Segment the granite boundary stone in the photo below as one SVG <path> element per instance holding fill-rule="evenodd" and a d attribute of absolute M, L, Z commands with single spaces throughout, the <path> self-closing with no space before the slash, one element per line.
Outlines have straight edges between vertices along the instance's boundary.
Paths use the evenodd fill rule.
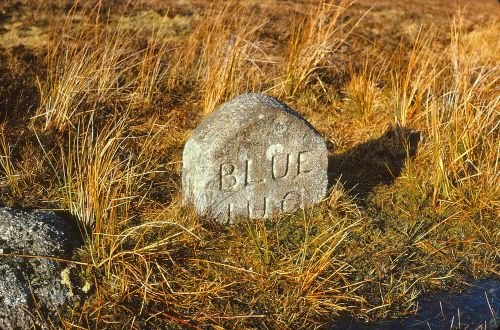
<path fill-rule="evenodd" d="M 324 139 L 311 124 L 295 111 L 276 99 L 266 95 L 249 93 L 241 95 L 225 103 L 207 117 L 193 130 L 184 148 L 182 177 L 184 202 L 194 204 L 198 214 L 213 217 L 218 221 L 225 223 L 232 223 L 239 218 L 268 218 L 281 213 L 293 212 L 319 202 L 326 197 L 328 190 L 328 149 Z"/>

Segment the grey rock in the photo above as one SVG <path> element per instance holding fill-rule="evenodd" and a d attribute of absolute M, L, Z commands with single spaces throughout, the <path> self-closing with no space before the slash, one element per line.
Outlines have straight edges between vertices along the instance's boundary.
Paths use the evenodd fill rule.
<path fill-rule="evenodd" d="M 68 220 L 60 217 L 55 212 L 38 210 L 32 211 L 26 211 L 9 208 L 0 208 L 0 263 L 0 329 L 10 329 L 45 328 L 44 320 L 58 320 L 57 312 L 66 304 L 73 303 L 77 298 L 72 289 L 63 279 L 62 273 L 71 266 L 66 263 L 46 258 L 51 257 L 66 259 L 70 258 L 75 249 L 82 244 L 78 231 L 72 226 Z"/>
<path fill-rule="evenodd" d="M 267 218 L 283 212 L 292 212 L 321 201 L 328 193 L 328 151 L 324 139 L 307 121 L 296 112 L 274 98 L 259 94 L 244 94 L 224 104 L 208 116 L 194 129 L 185 146 L 183 154 L 183 194 L 185 202 L 194 204 L 198 214 L 214 217 L 220 222 L 231 223 L 240 218 Z"/>

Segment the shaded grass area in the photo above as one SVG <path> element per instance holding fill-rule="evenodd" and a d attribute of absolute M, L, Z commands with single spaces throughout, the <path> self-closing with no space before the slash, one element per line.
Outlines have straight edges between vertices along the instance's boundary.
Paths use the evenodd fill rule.
<path fill-rule="evenodd" d="M 169 9 L 153 1 L 130 6 L 118 2 L 113 8 L 102 2 L 92 5 L 55 2 L 53 8 L 34 2 L 7 8 L 21 17 L 24 9 L 50 18 L 51 9 L 64 14 L 57 25 L 47 29 L 46 48 L 11 48 L 2 50 L 0 66 L 0 107 L 3 122 L 0 141 L 1 203 L 5 205 L 65 209 L 76 217 L 86 243 L 80 252 L 82 284 L 90 288 L 88 299 L 64 312 L 58 322 L 64 327 L 197 328 L 217 327 L 312 328 L 326 325 L 346 315 L 366 321 L 414 313 L 415 299 L 427 290 L 460 286 L 467 277 L 498 276 L 498 65 L 500 50 L 496 35 L 498 17 L 478 17 L 456 10 L 449 20 L 414 26 L 427 20 L 387 7 L 373 7 L 349 2 L 275 3 L 193 3 L 185 7 L 173 4 Z M 266 221 L 243 221 L 229 228 L 196 216 L 191 208 L 180 204 L 181 151 L 190 131 L 223 101 L 247 91 L 262 92 L 276 96 L 300 112 L 324 135 L 331 147 L 330 163 L 331 195 L 314 208 Z M 379 21 L 385 15 L 397 14 L 408 26 L 408 31 L 399 32 L 401 22 Z"/>
<path fill-rule="evenodd" d="M 406 160 L 414 158 L 417 152 L 420 139 L 420 132 L 398 126 L 395 128 L 389 128 L 381 137 L 369 140 L 356 145 L 351 149 L 342 153 L 330 156 L 329 163 L 330 182 L 341 182 L 350 195 L 354 197 L 365 198 L 371 193 L 374 188 L 380 185 L 388 185 L 393 183 L 401 175 Z"/>
<path fill-rule="evenodd" d="M 410 316 L 402 320 L 395 319 L 391 320 L 383 320 L 376 324 L 365 324 L 350 320 L 344 320 L 335 325 L 332 329 L 344 329 L 348 330 L 357 329 L 370 329 L 375 330 L 380 329 L 395 330 L 403 328 L 420 328 L 424 327 L 433 328 L 466 328 L 470 327 L 478 329 L 486 329 L 498 327 L 498 317 L 497 312 L 500 304 L 497 299 L 499 288 L 497 279 L 486 279 L 477 281 L 470 287 L 466 287 L 462 292 L 441 292 L 425 294 L 419 297 L 419 311 L 417 315 Z"/>

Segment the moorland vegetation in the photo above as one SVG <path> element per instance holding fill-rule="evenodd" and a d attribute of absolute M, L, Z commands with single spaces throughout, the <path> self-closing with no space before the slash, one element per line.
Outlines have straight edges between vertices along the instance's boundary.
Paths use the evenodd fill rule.
<path fill-rule="evenodd" d="M 0 200 L 3 205 L 68 210 L 77 221 L 86 240 L 74 269 L 83 277 L 77 285 L 88 288 L 88 299 L 59 313 L 64 328 L 152 328 L 164 326 L 183 328 L 312 328 L 328 324 L 345 315 L 368 321 L 414 313 L 416 297 L 429 290 L 461 287 L 472 277 L 499 277 L 499 106 L 500 20 L 488 7 L 462 7 L 447 1 L 433 7 L 407 1 L 405 5 L 386 2 L 372 7 L 369 1 L 233 1 L 167 5 L 151 0 L 133 5 L 118 1 L 7 1 L 0 5 L 4 27 L 0 29 Z M 320 131 L 331 147 L 333 185 L 329 197 L 316 207 L 266 221 L 245 221 L 226 227 L 199 217 L 181 199 L 182 148 L 191 130 L 221 103 L 241 93 L 252 91 L 273 95 L 298 111 Z M 51 327 L 61 326 L 39 315 Z"/>

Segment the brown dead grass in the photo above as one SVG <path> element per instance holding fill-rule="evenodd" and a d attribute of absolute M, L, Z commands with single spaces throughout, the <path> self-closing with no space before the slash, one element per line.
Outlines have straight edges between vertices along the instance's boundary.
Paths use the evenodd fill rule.
<path fill-rule="evenodd" d="M 451 287 L 472 276 L 499 276 L 499 261 L 498 94 L 499 64 L 498 19 L 455 10 L 444 20 L 439 6 L 420 16 L 388 4 L 371 8 L 362 2 L 317 2 L 282 5 L 272 2 L 209 4 L 203 1 L 169 7 L 152 1 L 132 7 L 120 4 L 109 13 L 106 2 L 94 7 L 87 3 L 69 11 L 62 26 L 52 27 L 47 49 L 9 48 L 3 51 L 0 68 L 0 104 L 4 121 L 0 134 L 1 200 L 3 204 L 67 209 L 78 219 L 87 244 L 81 253 L 83 284 L 91 288 L 88 298 L 59 321 L 64 328 L 151 328 L 164 326 L 178 328 L 312 328 L 325 325 L 345 315 L 368 320 L 412 313 L 419 293 L 439 287 Z M 181 151 L 188 134 L 205 115 L 235 95 L 247 91 L 266 92 L 285 100 L 315 125 L 332 145 L 333 176 L 338 180 L 328 199 L 315 208 L 267 221 L 242 222 L 229 228 L 198 217 L 180 202 Z M 29 0 L 17 13 L 33 10 L 50 15 L 49 7 Z M 57 13 L 69 10 L 67 1 L 53 2 Z M 34 62 L 41 68 L 33 71 L 21 63 Z M 422 8 L 412 1 L 407 10 Z M 428 22 L 433 11 L 438 19 Z M 39 100 L 31 108 L 29 99 Z"/>

